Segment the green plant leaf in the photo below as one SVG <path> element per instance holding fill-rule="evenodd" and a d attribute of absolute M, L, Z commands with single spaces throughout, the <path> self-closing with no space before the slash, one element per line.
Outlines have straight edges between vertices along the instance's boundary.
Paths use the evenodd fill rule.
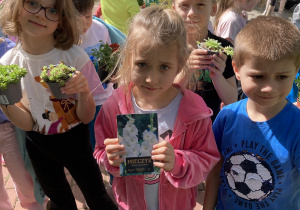
<path fill-rule="evenodd" d="M 15 64 L 11 64 L 13 65 L 1 65 L 0 68 L 0 88 L 1 90 L 5 90 L 10 84 L 15 84 L 19 83 L 22 77 L 25 77 L 26 73 L 27 75 L 27 70 L 24 68 L 22 68 Z"/>

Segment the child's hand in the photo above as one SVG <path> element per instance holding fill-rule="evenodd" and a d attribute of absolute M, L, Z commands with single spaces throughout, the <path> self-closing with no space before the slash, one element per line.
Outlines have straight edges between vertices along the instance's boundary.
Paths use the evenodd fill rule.
<path fill-rule="evenodd" d="M 61 90 L 63 94 L 71 94 L 82 93 L 89 94 L 90 92 L 89 85 L 85 77 L 80 71 L 76 71 L 73 77 L 67 82 L 66 82 L 65 86 L 60 89 Z"/>
<path fill-rule="evenodd" d="M 125 145 L 120 145 L 118 139 L 116 138 L 112 139 L 105 139 L 104 143 L 106 147 L 105 148 L 105 149 L 109 163 L 113 166 L 117 166 L 117 167 L 126 159 L 123 157 L 121 158 L 118 156 L 126 154 L 126 152 L 124 146 Z"/>
<path fill-rule="evenodd" d="M 188 68 L 190 72 L 191 73 L 192 73 L 197 70 L 202 69 L 208 69 L 210 64 L 212 63 L 212 60 L 213 56 L 211 55 L 207 55 L 208 52 L 206 50 L 202 49 L 194 49 L 189 56 L 187 64 L 188 64 Z"/>
<path fill-rule="evenodd" d="M 164 171 L 168 172 L 172 170 L 173 170 L 175 163 L 175 154 L 173 146 L 168 142 L 167 141 L 163 141 L 159 143 L 154 145 L 153 147 L 152 154 L 152 158 L 154 161 L 154 165 L 158 167 L 163 169 Z"/>
<path fill-rule="evenodd" d="M 217 55 L 218 54 L 214 54 L 211 63 L 214 65 L 210 65 L 208 69 L 210 70 L 210 74 L 209 74 L 211 79 L 214 79 L 219 77 L 222 76 L 223 73 L 225 69 L 226 65 L 227 56 L 223 53 L 221 52 Z"/>

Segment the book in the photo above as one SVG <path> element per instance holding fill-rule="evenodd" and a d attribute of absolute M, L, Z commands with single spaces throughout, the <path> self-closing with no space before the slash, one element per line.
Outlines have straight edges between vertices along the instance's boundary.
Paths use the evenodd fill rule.
<path fill-rule="evenodd" d="M 124 157 L 126 159 L 120 165 L 120 176 L 136 175 L 155 174 L 160 174 L 160 168 L 153 165 L 153 161 L 151 158 L 151 154 L 153 145 L 158 143 L 158 128 L 157 113 L 148 113 L 146 114 L 135 114 L 117 115 L 118 138 L 120 144 L 125 146 L 126 154 L 120 157 Z"/>

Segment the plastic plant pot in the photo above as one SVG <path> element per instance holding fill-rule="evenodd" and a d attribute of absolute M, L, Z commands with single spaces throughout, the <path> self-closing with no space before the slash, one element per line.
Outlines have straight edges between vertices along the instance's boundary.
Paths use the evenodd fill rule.
<path fill-rule="evenodd" d="M 20 102 L 20 101 L 22 97 L 21 83 L 18 83 L 14 84 L 8 85 L 8 88 L 4 90 L 0 90 L 0 104 L 7 105 L 14 105 L 16 103 Z"/>

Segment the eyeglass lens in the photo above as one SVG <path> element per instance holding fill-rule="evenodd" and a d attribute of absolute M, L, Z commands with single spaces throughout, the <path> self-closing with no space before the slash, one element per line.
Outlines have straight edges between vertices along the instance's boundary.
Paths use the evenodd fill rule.
<path fill-rule="evenodd" d="M 58 21 L 59 19 L 59 14 L 58 14 L 56 9 L 54 8 L 48 7 L 44 7 L 39 3 L 33 0 L 24 0 L 24 9 L 28 12 L 34 14 L 38 13 L 42 8 L 45 12 L 45 17 L 51 21 Z"/>

